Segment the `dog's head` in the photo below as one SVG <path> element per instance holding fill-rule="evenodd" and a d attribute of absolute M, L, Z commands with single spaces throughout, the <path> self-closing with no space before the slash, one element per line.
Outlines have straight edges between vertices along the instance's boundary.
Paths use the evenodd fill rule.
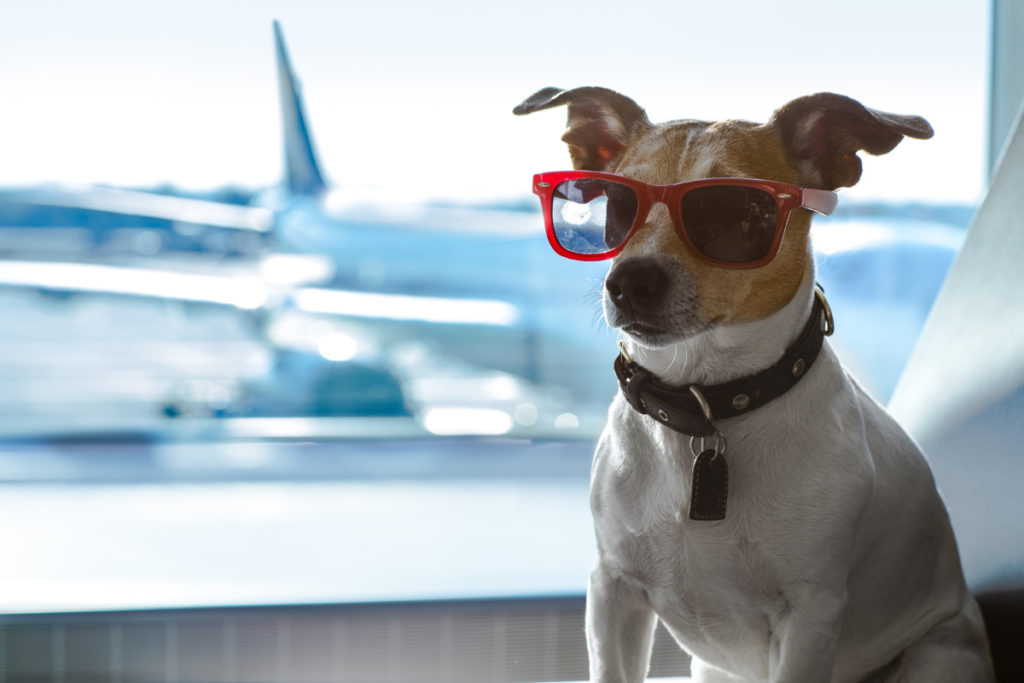
<path fill-rule="evenodd" d="M 825 92 L 796 99 L 780 107 L 765 124 L 731 120 L 712 122 L 684 120 L 652 125 L 642 108 L 629 98 L 605 88 L 587 87 L 568 90 L 547 87 L 528 98 L 513 111 L 522 114 L 568 104 L 568 127 L 562 139 L 568 146 L 574 169 L 609 172 L 658 186 L 706 178 L 733 177 L 772 180 L 814 189 L 831 190 L 857 183 L 863 170 L 857 151 L 878 155 L 891 151 L 904 137 L 927 138 L 933 134 L 930 125 L 921 117 L 896 115 L 869 109 L 849 98 Z M 605 281 L 604 308 L 607 322 L 646 346 L 664 346 L 687 338 L 716 325 L 753 321 L 774 313 L 792 299 L 814 267 L 809 240 L 810 212 L 800 208 L 791 211 L 778 252 L 768 263 L 755 268 L 724 268 L 697 256 L 677 235 L 668 207 L 655 203 L 643 224 L 613 261 Z"/>

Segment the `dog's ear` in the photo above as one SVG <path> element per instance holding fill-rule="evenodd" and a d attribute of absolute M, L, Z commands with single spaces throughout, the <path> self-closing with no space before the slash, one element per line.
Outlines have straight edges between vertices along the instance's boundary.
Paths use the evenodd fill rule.
<path fill-rule="evenodd" d="M 561 139 L 568 145 L 574 168 L 600 171 L 611 170 L 632 138 L 642 129 L 651 125 L 643 109 L 631 99 L 609 89 L 597 87 L 584 87 L 567 90 L 551 87 L 538 91 L 513 109 L 513 113 L 519 116 L 568 103 L 568 127 Z"/>
<path fill-rule="evenodd" d="M 818 93 L 793 100 L 777 110 L 766 125 L 775 127 L 791 160 L 800 171 L 802 184 L 812 187 L 831 190 L 856 184 L 861 176 L 862 164 L 856 153 L 861 150 L 876 155 L 888 153 L 906 136 L 921 139 L 932 138 L 933 130 L 929 123 L 921 117 L 887 113 L 867 108 L 851 98 L 830 93 Z"/>

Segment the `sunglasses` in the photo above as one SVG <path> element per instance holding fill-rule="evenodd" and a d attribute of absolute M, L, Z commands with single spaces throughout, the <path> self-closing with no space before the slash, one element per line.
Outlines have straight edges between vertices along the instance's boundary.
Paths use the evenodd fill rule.
<path fill-rule="evenodd" d="M 767 264 L 778 252 L 790 212 L 795 208 L 803 208 L 827 215 L 836 207 L 837 195 L 832 191 L 804 188 L 786 183 L 749 178 L 711 178 L 666 185 L 653 185 L 614 174 L 584 170 L 541 173 L 534 176 L 533 190 L 541 199 L 549 242 L 557 253 L 567 258 L 588 261 L 612 258 L 620 253 L 629 240 L 644 223 L 652 206 L 659 202 L 666 204 L 678 235 L 694 254 L 715 265 L 728 268 L 755 268 Z"/>

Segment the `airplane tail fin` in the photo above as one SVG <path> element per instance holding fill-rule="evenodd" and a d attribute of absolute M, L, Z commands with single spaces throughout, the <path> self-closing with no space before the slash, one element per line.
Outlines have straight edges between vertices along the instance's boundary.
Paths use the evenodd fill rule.
<path fill-rule="evenodd" d="M 285 160 L 285 184 L 290 193 L 304 195 L 317 195 L 327 188 L 321 174 L 310 131 L 305 116 L 300 85 L 292 69 L 279 22 L 275 20 L 273 24 L 282 116 Z"/>

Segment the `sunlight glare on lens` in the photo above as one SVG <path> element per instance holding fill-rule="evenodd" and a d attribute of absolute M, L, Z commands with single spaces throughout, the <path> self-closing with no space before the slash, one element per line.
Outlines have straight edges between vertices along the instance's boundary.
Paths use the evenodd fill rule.
<path fill-rule="evenodd" d="M 560 213 L 563 220 L 572 225 L 582 225 L 588 223 L 592 217 L 592 212 L 589 204 L 585 204 L 572 202 L 565 202 L 562 207 Z"/>

